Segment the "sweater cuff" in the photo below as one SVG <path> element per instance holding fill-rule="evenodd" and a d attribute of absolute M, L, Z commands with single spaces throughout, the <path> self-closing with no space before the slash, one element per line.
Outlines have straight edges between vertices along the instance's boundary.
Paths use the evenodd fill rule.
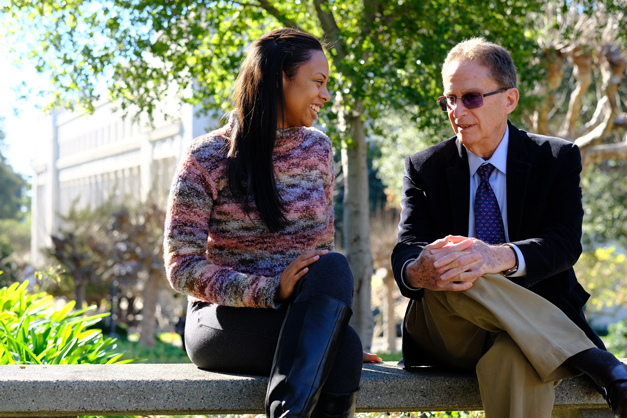
<path fill-rule="evenodd" d="M 266 308 L 278 309 L 282 306 L 283 302 L 277 302 L 275 299 L 277 293 L 279 289 L 281 274 L 273 277 L 269 279 L 270 283 L 270 288 L 265 297 L 264 298 L 264 303 Z"/>

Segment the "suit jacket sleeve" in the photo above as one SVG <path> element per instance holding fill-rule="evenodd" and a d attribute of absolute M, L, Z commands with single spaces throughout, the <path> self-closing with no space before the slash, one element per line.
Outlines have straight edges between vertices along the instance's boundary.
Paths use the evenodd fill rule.
<path fill-rule="evenodd" d="M 576 263 L 582 251 L 581 241 L 583 213 L 581 188 L 579 182 L 582 168 L 580 151 L 576 145 L 570 144 L 552 147 L 551 160 L 536 161 L 530 173 L 531 177 L 523 210 L 528 212 L 523 223 L 525 230 L 520 230 L 520 238 L 513 241 L 524 255 L 527 267 L 527 275 L 522 278 L 522 286 L 529 287 L 569 269 Z M 518 192 L 508 190 L 508 194 Z"/>
<path fill-rule="evenodd" d="M 401 209 L 401 217 L 399 225 L 398 241 L 392 253 L 392 265 L 395 279 L 403 296 L 414 299 L 420 299 L 424 293 L 422 289 L 418 290 L 410 288 L 403 283 L 402 276 L 402 270 L 404 265 L 408 260 L 418 258 L 424 247 L 434 240 L 428 236 L 431 230 L 426 208 L 426 192 L 423 186 L 419 182 L 411 157 L 406 157 L 403 180 Z"/>

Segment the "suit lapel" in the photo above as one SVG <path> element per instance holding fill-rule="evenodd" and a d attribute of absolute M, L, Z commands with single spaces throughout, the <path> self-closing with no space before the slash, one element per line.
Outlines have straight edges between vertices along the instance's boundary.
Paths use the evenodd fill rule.
<path fill-rule="evenodd" d="M 520 235 L 521 224 L 524 214 L 524 206 L 531 163 L 527 161 L 527 151 L 525 145 L 525 134 L 509 123 L 510 134 L 507 161 L 507 201 L 508 223 L 508 233 L 510 241 L 516 241 Z"/>
<path fill-rule="evenodd" d="M 449 161 L 449 165 L 446 171 L 447 180 L 449 195 L 449 201 L 451 205 L 452 227 L 452 234 L 455 235 L 467 236 L 468 232 L 469 202 L 470 197 L 469 190 L 469 184 L 470 180 L 467 156 L 465 149 L 455 140 L 457 146 L 451 154 Z"/>

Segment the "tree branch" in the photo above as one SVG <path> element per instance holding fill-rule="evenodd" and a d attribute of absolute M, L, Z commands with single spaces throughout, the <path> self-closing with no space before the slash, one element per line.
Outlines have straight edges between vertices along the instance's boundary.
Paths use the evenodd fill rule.
<path fill-rule="evenodd" d="M 333 58 L 336 65 L 346 56 L 344 41 L 340 37 L 340 30 L 333 14 L 329 6 L 328 1 L 324 0 L 314 0 L 314 5 L 324 33 L 327 40 L 332 43 L 337 52 L 336 56 Z"/>
<path fill-rule="evenodd" d="M 594 113 L 591 119 L 586 123 L 581 131 L 577 134 L 577 138 L 581 137 L 587 134 L 599 125 L 603 120 L 604 112 L 608 104 L 608 100 L 607 96 L 603 96 L 598 102 Z"/>
<path fill-rule="evenodd" d="M 523 112 L 522 115 L 523 120 L 527 127 L 530 127 L 532 131 L 537 132 L 535 119 L 534 118 L 529 112 Z"/>
<path fill-rule="evenodd" d="M 582 152 L 582 162 L 584 167 L 591 163 L 598 162 L 608 159 L 623 159 L 627 158 L 627 142 L 623 142 L 618 144 L 604 144 L 591 147 Z"/>
<path fill-rule="evenodd" d="M 609 112 L 604 119 L 604 121 L 585 135 L 580 137 L 575 140 L 575 144 L 581 149 L 583 150 L 587 148 L 598 144 L 607 136 L 608 126 L 612 125 L 612 121 L 613 117 L 612 112 Z"/>
<path fill-rule="evenodd" d="M 276 18 L 283 26 L 295 29 L 304 32 L 296 23 L 287 17 L 271 4 L 269 0 L 258 0 L 260 6 L 267 12 Z"/>
<path fill-rule="evenodd" d="M 548 116 L 555 103 L 554 91 L 559 88 L 564 74 L 563 61 L 563 55 L 556 47 L 550 46 L 543 49 L 544 55 L 544 61 L 547 72 L 547 77 L 546 84 L 541 86 L 538 95 L 543 98 L 534 117 L 535 121 L 534 130 L 539 133 L 545 135 L 551 134 L 548 122 L 549 118 Z"/>
<path fill-rule="evenodd" d="M 577 139 L 575 143 L 582 149 L 600 144 L 614 129 L 614 121 L 618 112 L 618 88 L 621 82 L 626 65 L 625 61 L 621 56 L 620 50 L 615 45 L 604 45 L 603 52 L 606 59 L 603 64 L 603 77 L 606 96 L 611 110 L 606 115 L 603 122 L 587 134 Z"/>
<path fill-rule="evenodd" d="M 582 99 L 592 83 L 592 53 L 589 51 L 585 53 L 582 47 L 575 47 L 570 55 L 574 65 L 574 75 L 578 81 L 575 89 L 571 94 L 568 110 L 559 136 L 573 140 L 576 136 L 576 124 L 579 118 L 582 105 Z"/>
<path fill-rule="evenodd" d="M 371 35 L 372 29 L 372 24 L 375 20 L 378 7 L 378 0 L 363 0 L 364 8 L 364 25 L 362 29 L 362 32 L 365 38 Z"/>
<path fill-rule="evenodd" d="M 609 44 L 603 47 L 603 52 L 606 59 L 604 67 L 604 77 L 606 94 L 609 100 L 610 105 L 613 111 L 617 110 L 618 104 L 616 100 L 618 88 L 621 83 L 625 69 L 627 65 L 623 56 L 621 56 L 621 52 L 617 46 Z"/>

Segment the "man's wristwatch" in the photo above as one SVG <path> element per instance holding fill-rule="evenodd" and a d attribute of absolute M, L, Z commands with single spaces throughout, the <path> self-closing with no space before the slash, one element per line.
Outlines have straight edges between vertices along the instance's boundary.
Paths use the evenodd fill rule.
<path fill-rule="evenodd" d="M 510 276 L 517 272 L 518 270 L 518 264 L 519 264 L 517 252 L 515 250 L 511 245 L 507 243 L 503 245 L 506 246 L 510 248 L 514 253 L 515 257 L 515 266 L 506 270 L 502 271 L 502 274 L 506 277 Z"/>

